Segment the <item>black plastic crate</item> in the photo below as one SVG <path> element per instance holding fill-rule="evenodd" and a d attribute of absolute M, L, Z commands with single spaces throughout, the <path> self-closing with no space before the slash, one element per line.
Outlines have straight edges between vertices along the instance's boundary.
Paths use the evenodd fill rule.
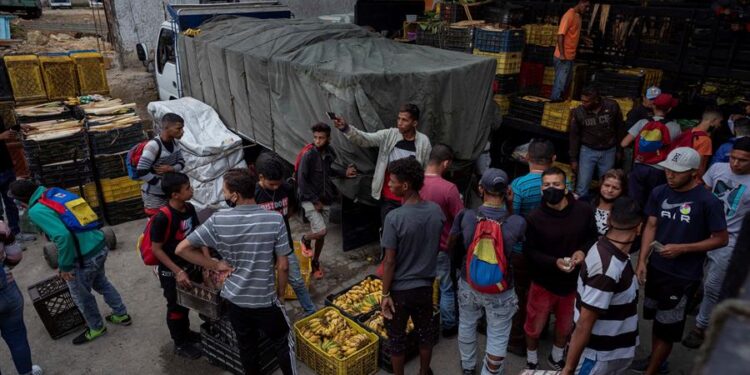
<path fill-rule="evenodd" d="M 92 150 L 95 155 L 102 155 L 115 154 L 128 151 L 135 145 L 147 138 L 141 123 L 137 123 L 125 128 L 102 131 L 96 131 L 96 126 L 90 127 L 88 133 L 91 143 Z"/>
<path fill-rule="evenodd" d="M 495 53 L 502 52 L 518 52 L 523 51 L 525 44 L 525 31 L 522 29 L 491 30 L 478 28 L 474 32 L 474 48 L 484 52 L 491 52 Z"/>
<path fill-rule="evenodd" d="M 430 46 L 438 48 L 442 48 L 442 32 L 439 30 L 422 30 L 421 28 L 417 30 L 416 40 L 416 44 L 421 45 Z"/>
<path fill-rule="evenodd" d="M 534 45 L 527 44 L 524 49 L 523 60 L 525 61 L 542 64 L 546 66 L 554 66 L 554 53 L 555 47 L 546 47 Z"/>
<path fill-rule="evenodd" d="M 594 74 L 593 83 L 597 85 L 603 95 L 617 97 L 629 97 L 633 98 L 642 96 L 643 84 L 643 77 L 638 75 L 625 74 L 609 71 L 600 71 Z"/>
<path fill-rule="evenodd" d="M 206 322 L 201 325 L 201 346 L 204 355 L 211 364 L 224 369 L 238 375 L 244 374 L 244 368 L 240 359 L 240 351 L 236 340 L 236 336 L 230 322 L 225 318 L 210 322 Z M 262 374 L 271 374 L 279 367 L 274 348 L 271 344 L 270 340 L 261 333 L 258 343 L 259 353 L 258 353 Z"/>
<path fill-rule="evenodd" d="M 510 99 L 509 116 L 519 118 L 536 123 L 540 123 L 544 112 L 544 102 L 541 101 L 537 102 L 527 100 L 521 97 L 513 97 Z"/>
<path fill-rule="evenodd" d="M 511 75 L 496 75 L 492 85 L 494 94 L 506 95 L 516 93 L 519 89 L 519 74 L 513 74 Z"/>
<path fill-rule="evenodd" d="M 28 287 L 28 292 L 34 306 L 43 324 L 52 338 L 57 339 L 66 335 L 76 330 L 85 324 L 84 318 L 74 302 L 71 295 L 66 282 L 60 276 L 55 276 L 42 281 Z"/>
<path fill-rule="evenodd" d="M 83 185 L 94 181 L 94 177 L 90 161 L 86 159 L 82 160 L 72 161 L 44 165 L 34 164 L 29 164 L 29 169 L 32 179 L 45 186 L 50 187 L 66 187 Z"/>
<path fill-rule="evenodd" d="M 393 367 L 391 357 L 393 351 L 389 339 L 382 337 L 379 333 L 374 330 L 369 328 L 365 323 L 376 314 L 381 314 L 380 309 L 361 317 L 358 321 L 359 325 L 368 331 L 373 333 L 379 337 L 378 365 L 382 369 L 389 373 L 393 373 Z M 406 343 L 406 348 L 405 357 L 407 362 L 418 355 L 419 351 L 419 338 L 416 329 L 407 334 Z M 439 309 L 436 309 L 433 315 L 432 323 L 432 329 L 434 334 L 433 341 L 436 345 L 438 343 L 441 330 L 440 327 L 440 316 Z"/>
<path fill-rule="evenodd" d="M 455 23 L 467 19 L 465 10 L 462 5 L 457 2 L 446 2 L 448 1 L 440 3 L 440 16 L 442 20 L 448 23 Z"/>
<path fill-rule="evenodd" d="M 142 198 L 141 197 L 132 199 L 114 202 L 105 203 L 106 220 L 109 225 L 115 225 L 139 219 L 146 217 L 144 210 Z"/>
<path fill-rule="evenodd" d="M 94 157 L 96 169 L 101 179 L 108 178 L 116 178 L 129 175 L 128 174 L 125 162 L 127 155 L 127 151 L 121 153 L 105 155 L 98 155 Z"/>
<path fill-rule="evenodd" d="M 369 275 L 360 280 L 341 291 L 337 293 L 331 294 L 327 296 L 325 302 L 325 306 L 331 306 L 335 308 L 343 315 L 350 319 L 355 321 L 359 321 L 363 317 L 373 313 L 371 312 L 378 310 L 378 305 L 371 311 L 365 313 L 354 315 L 348 313 L 344 311 L 338 306 L 333 304 L 333 302 L 338 296 L 342 295 L 348 291 L 356 285 L 367 279 L 381 279 L 375 275 Z"/>
<path fill-rule="evenodd" d="M 503 25 L 519 27 L 523 24 L 524 11 L 523 7 L 510 4 L 504 4 L 504 6 L 485 6 L 482 11 L 482 15 L 484 20 L 489 23 L 493 23 Z"/>
<path fill-rule="evenodd" d="M 462 52 L 471 53 L 473 49 L 473 42 L 474 28 L 464 27 L 451 27 L 444 30 L 442 41 L 442 48 Z"/>
<path fill-rule="evenodd" d="M 38 141 L 26 139 L 22 140 L 23 149 L 29 164 L 43 165 L 68 161 L 69 160 L 78 160 L 88 158 L 89 154 L 88 147 L 85 136 L 85 132 L 81 132 L 68 136 L 54 139 Z"/>

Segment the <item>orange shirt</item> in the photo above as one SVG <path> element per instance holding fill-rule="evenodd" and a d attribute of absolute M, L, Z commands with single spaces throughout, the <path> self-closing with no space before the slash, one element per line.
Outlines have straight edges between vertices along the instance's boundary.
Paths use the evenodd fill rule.
<path fill-rule="evenodd" d="M 713 154 L 712 147 L 712 141 L 710 137 L 704 135 L 700 135 L 695 138 L 693 144 L 693 148 L 703 157 L 711 156 Z M 695 128 L 690 131 L 695 131 Z"/>
<path fill-rule="evenodd" d="M 558 35 L 564 35 L 564 44 L 565 60 L 574 60 L 575 58 L 576 52 L 580 37 L 581 25 L 582 21 L 580 15 L 571 7 L 563 16 L 560 23 L 558 31 Z M 558 47 L 556 47 L 554 57 L 561 58 L 560 52 Z"/>

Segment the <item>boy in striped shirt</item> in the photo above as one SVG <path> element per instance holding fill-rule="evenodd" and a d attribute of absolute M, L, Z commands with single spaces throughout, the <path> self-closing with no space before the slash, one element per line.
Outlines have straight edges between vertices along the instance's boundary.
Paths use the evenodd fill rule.
<path fill-rule="evenodd" d="M 574 318 L 576 326 L 571 338 L 566 364 L 561 374 L 568 375 L 622 374 L 626 372 L 635 354 L 635 348 L 638 344 L 638 282 L 630 261 L 629 250 L 640 230 L 642 220 L 638 204 L 632 198 L 622 197 L 615 201 L 609 219 L 609 230 L 588 252 L 579 274 Z"/>
<path fill-rule="evenodd" d="M 181 172 L 185 166 L 185 162 L 179 144 L 175 141 L 184 135 L 184 119 L 179 115 L 172 113 L 168 113 L 161 117 L 161 130 L 159 135 L 148 142 L 144 148 L 136 169 L 139 177 L 143 182 L 141 190 L 145 213 L 150 217 L 158 213 L 160 207 L 167 205 L 169 197 L 161 190 L 161 181 L 164 174 L 170 172 Z"/>

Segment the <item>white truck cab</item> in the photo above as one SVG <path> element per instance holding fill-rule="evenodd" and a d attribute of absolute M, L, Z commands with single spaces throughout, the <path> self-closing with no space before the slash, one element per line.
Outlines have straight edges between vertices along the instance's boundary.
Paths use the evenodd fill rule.
<path fill-rule="evenodd" d="M 243 0 L 223 3 L 215 2 L 204 4 L 199 0 L 170 0 L 165 6 L 171 20 L 162 22 L 153 48 L 154 54 L 153 58 L 155 78 L 160 100 L 170 100 L 182 97 L 182 84 L 180 73 L 179 55 L 177 50 L 179 37 L 183 37 L 181 33 L 189 28 L 199 28 L 203 22 L 217 15 L 228 15 L 270 19 L 271 18 L 292 18 L 292 14 L 288 7 L 282 5 L 276 0 Z M 146 64 L 151 63 L 149 48 L 146 44 L 138 44 L 136 49 L 139 59 Z"/>

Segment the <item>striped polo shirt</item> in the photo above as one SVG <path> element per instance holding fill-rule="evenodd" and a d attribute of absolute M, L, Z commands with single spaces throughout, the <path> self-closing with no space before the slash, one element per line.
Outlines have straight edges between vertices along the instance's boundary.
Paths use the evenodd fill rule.
<path fill-rule="evenodd" d="M 636 347 L 639 343 L 638 330 L 638 284 L 629 257 L 618 249 L 608 240 L 602 237 L 589 251 L 579 274 L 574 320 L 579 321 L 581 306 L 599 313 L 599 317 L 594 324 L 589 342 L 583 352 L 583 357 L 594 360 L 607 361 L 634 357 Z"/>
<path fill-rule="evenodd" d="M 266 210 L 257 205 L 241 205 L 234 208 L 217 212 L 186 238 L 193 247 L 206 246 L 217 250 L 221 257 L 234 268 L 234 272 L 226 279 L 221 294 L 228 301 L 242 308 L 260 308 L 272 306 L 277 298 L 275 285 L 274 264 L 274 256 L 287 256 L 291 253 L 284 221 L 282 215 L 277 212 Z"/>

